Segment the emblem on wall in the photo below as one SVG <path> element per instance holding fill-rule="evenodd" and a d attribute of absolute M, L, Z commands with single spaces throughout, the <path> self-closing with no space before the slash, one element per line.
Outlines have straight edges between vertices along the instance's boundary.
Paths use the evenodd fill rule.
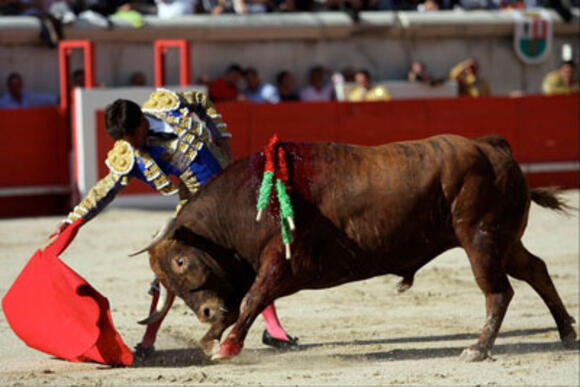
<path fill-rule="evenodd" d="M 551 18 L 549 13 L 544 10 L 535 10 L 533 11 L 518 11 L 514 12 L 515 21 L 514 38 L 514 47 L 516 54 L 520 60 L 527 64 L 537 64 L 545 61 L 551 53 L 553 37 L 553 31 Z"/>

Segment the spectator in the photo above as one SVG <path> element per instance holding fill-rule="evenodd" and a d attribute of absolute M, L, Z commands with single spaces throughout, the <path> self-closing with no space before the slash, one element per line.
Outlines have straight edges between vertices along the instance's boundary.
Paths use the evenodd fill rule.
<path fill-rule="evenodd" d="M 431 86 L 436 86 L 446 81 L 442 78 L 435 78 L 430 74 L 426 70 L 425 66 L 422 62 L 418 61 L 413 61 L 411 65 L 410 69 L 408 73 L 408 80 L 411 82 L 417 82 L 429 84 Z"/>
<path fill-rule="evenodd" d="M 479 75 L 479 64 L 475 59 L 470 58 L 457 64 L 449 73 L 449 78 L 458 82 L 459 92 L 458 90 L 460 96 L 467 96 L 474 97 L 489 96 L 491 93 L 490 87 L 487 81 Z"/>
<path fill-rule="evenodd" d="M 567 95 L 579 92 L 579 87 L 578 80 L 575 76 L 575 63 L 571 60 L 561 62 L 559 69 L 551 72 L 546 75 L 543 81 L 542 86 L 543 93 L 546 95 Z"/>
<path fill-rule="evenodd" d="M 242 70 L 240 66 L 234 63 L 229 66 L 221 77 L 219 77 L 209 84 L 209 91 L 210 99 L 214 102 L 235 101 L 240 99 L 238 84 L 242 76 Z"/>
<path fill-rule="evenodd" d="M 202 0 L 201 4 L 201 8 L 202 8 L 204 12 L 213 15 L 218 15 L 226 13 L 235 13 L 234 8 L 232 0 Z"/>
<path fill-rule="evenodd" d="M 236 14 L 251 14 L 266 13 L 269 9 L 271 5 L 269 0 L 232 0 L 233 8 Z"/>
<path fill-rule="evenodd" d="M 9 74 L 6 81 L 7 90 L 0 100 L 0 108 L 6 108 L 10 109 L 17 108 L 26 108 L 56 105 L 58 101 L 55 95 L 28 92 L 23 90 L 23 81 L 21 75 L 18 73 L 14 72 Z"/>
<path fill-rule="evenodd" d="M 138 71 L 136 72 L 135 72 L 130 76 L 129 83 L 130 86 L 135 86 L 139 87 L 146 86 L 146 77 L 143 72 Z"/>
<path fill-rule="evenodd" d="M 333 85 L 329 83 L 324 83 L 324 78 L 325 72 L 322 66 L 314 66 L 309 71 L 309 85 L 301 90 L 300 95 L 300 100 L 309 102 L 330 101 L 334 99 L 334 94 Z"/>
<path fill-rule="evenodd" d="M 423 63 L 419 61 L 413 61 L 411 65 L 410 69 L 408 73 L 408 80 L 412 82 L 428 82 L 432 79 L 430 75 L 425 71 L 425 67 Z"/>
<path fill-rule="evenodd" d="M 174 0 L 170 1 L 166 0 L 155 0 L 157 7 L 158 12 L 157 13 L 158 17 L 162 19 L 166 19 L 175 17 L 180 16 L 193 14 L 197 4 L 197 0 Z"/>
<path fill-rule="evenodd" d="M 251 102 L 262 103 L 276 103 L 280 102 L 280 98 L 276 89 L 272 84 L 262 83 L 256 69 L 250 67 L 245 70 L 244 74 L 247 86 L 243 93 L 247 100 Z"/>
<path fill-rule="evenodd" d="M 356 85 L 348 94 L 347 100 L 351 102 L 372 101 L 385 101 L 390 100 L 391 96 L 386 87 L 379 85 L 373 86 L 370 73 L 366 70 L 358 70 L 355 75 L 355 79 Z"/>
<path fill-rule="evenodd" d="M 491 10 L 492 9 L 498 9 L 499 7 L 499 3 L 493 0 L 460 0 L 459 4 L 460 4 L 462 8 L 466 10 L 485 9 Z"/>
<path fill-rule="evenodd" d="M 425 1 L 417 6 L 417 10 L 420 12 L 424 12 L 437 11 L 439 10 L 439 4 L 434 0 L 425 0 Z"/>
<path fill-rule="evenodd" d="M 296 91 L 296 87 L 295 80 L 292 74 L 288 71 L 284 70 L 284 71 L 279 72 L 276 78 L 278 93 L 281 102 L 290 101 L 298 101 L 299 97 Z"/>
<path fill-rule="evenodd" d="M 72 88 L 78 87 L 82 88 L 85 87 L 85 71 L 82 69 L 78 69 L 72 72 L 72 80 L 71 84 Z"/>

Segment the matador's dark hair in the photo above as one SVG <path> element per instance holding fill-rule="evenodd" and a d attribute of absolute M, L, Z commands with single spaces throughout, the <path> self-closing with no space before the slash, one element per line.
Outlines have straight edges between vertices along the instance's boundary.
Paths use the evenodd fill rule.
<path fill-rule="evenodd" d="M 106 121 L 106 129 L 108 133 L 113 139 L 117 140 L 122 138 L 126 135 L 132 135 L 141 123 L 142 113 L 140 107 L 136 103 L 129 100 L 118 99 L 106 107 L 106 111 L 105 115 Z"/>

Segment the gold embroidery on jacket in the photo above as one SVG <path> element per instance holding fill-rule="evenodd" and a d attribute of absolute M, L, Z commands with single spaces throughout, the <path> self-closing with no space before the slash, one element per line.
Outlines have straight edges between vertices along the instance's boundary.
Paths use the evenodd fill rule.
<path fill-rule="evenodd" d="M 158 113 L 170 111 L 174 110 L 178 108 L 180 104 L 180 100 L 177 94 L 170 90 L 160 88 L 153 92 L 149 98 L 142 106 L 142 111 L 146 113 Z"/>
<path fill-rule="evenodd" d="M 80 218 L 85 216 L 89 212 L 97 210 L 99 211 L 99 205 L 104 198 L 119 184 L 126 185 L 129 177 L 120 175 L 114 172 L 111 172 L 105 177 L 97 182 L 90 190 L 84 198 L 73 210 L 68 216 L 69 221 L 73 222 Z"/>
<path fill-rule="evenodd" d="M 135 159 L 134 154 L 133 148 L 130 143 L 124 140 L 117 140 L 114 144 L 113 148 L 108 152 L 106 161 L 105 162 L 109 169 L 113 172 L 120 175 L 124 175 L 129 173 L 133 167 Z"/>

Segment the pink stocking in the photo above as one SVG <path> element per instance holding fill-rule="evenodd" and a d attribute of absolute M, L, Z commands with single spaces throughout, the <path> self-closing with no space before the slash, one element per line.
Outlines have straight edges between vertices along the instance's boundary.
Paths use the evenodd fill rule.
<path fill-rule="evenodd" d="M 278 320 L 274 303 L 272 303 L 265 308 L 262 313 L 262 317 L 264 318 L 266 324 L 266 328 L 269 334 L 273 337 L 277 339 L 284 340 L 289 340 L 288 336 L 280 324 L 279 320 Z"/>

